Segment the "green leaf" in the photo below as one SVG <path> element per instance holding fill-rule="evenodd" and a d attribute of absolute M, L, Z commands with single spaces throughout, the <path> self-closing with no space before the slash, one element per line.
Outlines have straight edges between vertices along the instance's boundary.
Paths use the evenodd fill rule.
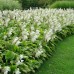
<path fill-rule="evenodd" d="M 13 60 L 15 58 L 15 54 L 11 51 L 7 50 L 5 54 L 5 59 L 8 60 Z"/>

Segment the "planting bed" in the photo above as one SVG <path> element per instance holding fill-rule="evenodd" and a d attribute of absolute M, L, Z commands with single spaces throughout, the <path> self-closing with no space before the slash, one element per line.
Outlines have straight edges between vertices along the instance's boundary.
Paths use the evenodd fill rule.
<path fill-rule="evenodd" d="M 39 68 L 40 66 L 43 62 L 43 60 L 45 60 L 51 56 L 53 50 L 54 50 L 56 42 L 59 40 L 61 40 L 69 35 L 74 34 L 74 10 L 72 9 L 63 10 L 61 9 L 37 9 L 33 10 L 31 9 L 29 10 L 16 10 L 12 11 L 8 10 L 4 11 L 0 11 L 0 73 L 3 74 L 26 74 L 31 72 L 35 72 L 35 69 Z"/>

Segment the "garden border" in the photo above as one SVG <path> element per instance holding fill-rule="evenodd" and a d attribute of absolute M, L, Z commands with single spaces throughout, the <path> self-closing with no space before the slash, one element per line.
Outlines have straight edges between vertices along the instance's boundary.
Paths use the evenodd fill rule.
<path fill-rule="evenodd" d="M 74 34 L 74 24 L 72 25 L 70 25 L 63 27 L 61 31 L 60 32 L 56 32 L 56 37 L 52 40 L 51 40 L 46 44 L 49 46 L 49 50 L 48 50 L 47 50 L 47 55 L 46 60 L 50 58 L 51 55 L 52 57 L 52 54 L 55 50 L 56 45 L 58 41 L 61 41 L 65 39 L 65 38 L 70 36 Z M 44 64 L 44 60 L 46 59 L 42 59 L 42 60 Z M 50 51 L 51 48 L 52 52 L 49 52 L 48 51 Z M 35 69 L 35 71 L 37 70 L 39 69 Z M 41 62 L 41 64 L 42 64 L 42 63 Z M 32 71 L 32 73 L 33 73 L 33 72 Z"/>

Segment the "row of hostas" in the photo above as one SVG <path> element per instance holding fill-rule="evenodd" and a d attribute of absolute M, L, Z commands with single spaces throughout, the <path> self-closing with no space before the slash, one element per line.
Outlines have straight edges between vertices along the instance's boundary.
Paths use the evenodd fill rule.
<path fill-rule="evenodd" d="M 35 69 L 39 68 L 41 64 L 43 61 L 44 60 L 50 56 L 51 56 L 53 50 L 55 45 L 55 42 L 58 40 L 60 40 L 69 35 L 74 34 L 74 10 L 70 9 L 65 10 L 59 9 L 34 9 L 36 10 L 29 9 L 31 10 L 27 10 L 21 11 L 23 10 L 5 11 L 0 11 L 0 73 L 3 74 L 22 74 L 31 72 L 35 72 Z"/>
<path fill-rule="evenodd" d="M 43 48 L 47 50 L 44 51 L 46 51 L 46 55 L 44 55 L 44 54 L 39 57 L 40 58 L 35 58 L 33 53 L 33 56 L 32 54 L 34 50 L 35 49 L 32 49 L 28 51 L 26 49 L 22 50 L 21 51 L 21 47 L 18 47 L 9 43 L 9 42 L 2 40 L 0 40 L 0 66 L 1 64 L 0 69 L 1 73 L 3 74 L 2 72 L 6 72 L 4 74 L 11 73 L 9 74 L 13 74 L 13 71 L 17 71 L 14 73 L 19 74 L 20 73 L 19 70 L 19 68 L 22 73 L 25 72 L 25 73 L 33 71 L 31 72 L 36 72 L 34 70 L 36 69 L 34 68 L 39 68 L 41 63 L 42 63 L 43 59 L 44 61 L 46 56 L 48 56 L 46 57 L 51 56 L 51 53 L 54 47 L 55 47 L 55 43 L 59 40 L 61 40 L 68 36 L 72 34 L 74 34 L 74 25 L 69 25 L 71 26 L 68 26 L 62 29 L 64 30 L 61 31 L 56 33 L 56 37 L 53 41 L 51 40 L 46 44 L 47 43 L 43 44 Z M 29 43 L 30 44 L 36 46 L 36 44 L 35 44 L 31 43 L 33 44 Z M 3 67 L 4 68 L 1 67 L 2 65 Z M 19 55 L 22 54 L 24 55 Z M 24 62 L 23 64 L 21 63 Z M 17 63 L 15 62 L 17 61 Z M 16 63 L 16 66 L 15 64 Z"/>

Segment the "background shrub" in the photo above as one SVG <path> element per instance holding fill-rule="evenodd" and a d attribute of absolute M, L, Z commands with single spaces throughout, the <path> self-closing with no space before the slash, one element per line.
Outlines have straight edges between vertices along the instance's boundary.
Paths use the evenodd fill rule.
<path fill-rule="evenodd" d="M 51 5 L 50 8 L 74 8 L 74 1 L 57 1 Z"/>
<path fill-rule="evenodd" d="M 46 7 L 47 3 L 48 5 L 49 0 L 19 0 L 22 4 L 23 9 L 27 9 L 31 7 Z"/>
<path fill-rule="evenodd" d="M 22 8 L 25 9 L 27 9 L 31 7 L 33 8 L 36 7 L 42 7 L 43 8 L 48 7 L 52 4 L 57 1 L 67 1 L 65 0 L 17 0 L 20 1 L 21 5 L 22 3 Z M 74 0 L 66 0 L 69 1 L 74 1 Z"/>
<path fill-rule="evenodd" d="M 7 10 L 11 9 L 9 10 L 17 9 L 21 9 L 21 3 L 20 5 L 19 1 L 9 0 L 0 0 L 0 10 L 2 10 L 9 9 Z"/>

